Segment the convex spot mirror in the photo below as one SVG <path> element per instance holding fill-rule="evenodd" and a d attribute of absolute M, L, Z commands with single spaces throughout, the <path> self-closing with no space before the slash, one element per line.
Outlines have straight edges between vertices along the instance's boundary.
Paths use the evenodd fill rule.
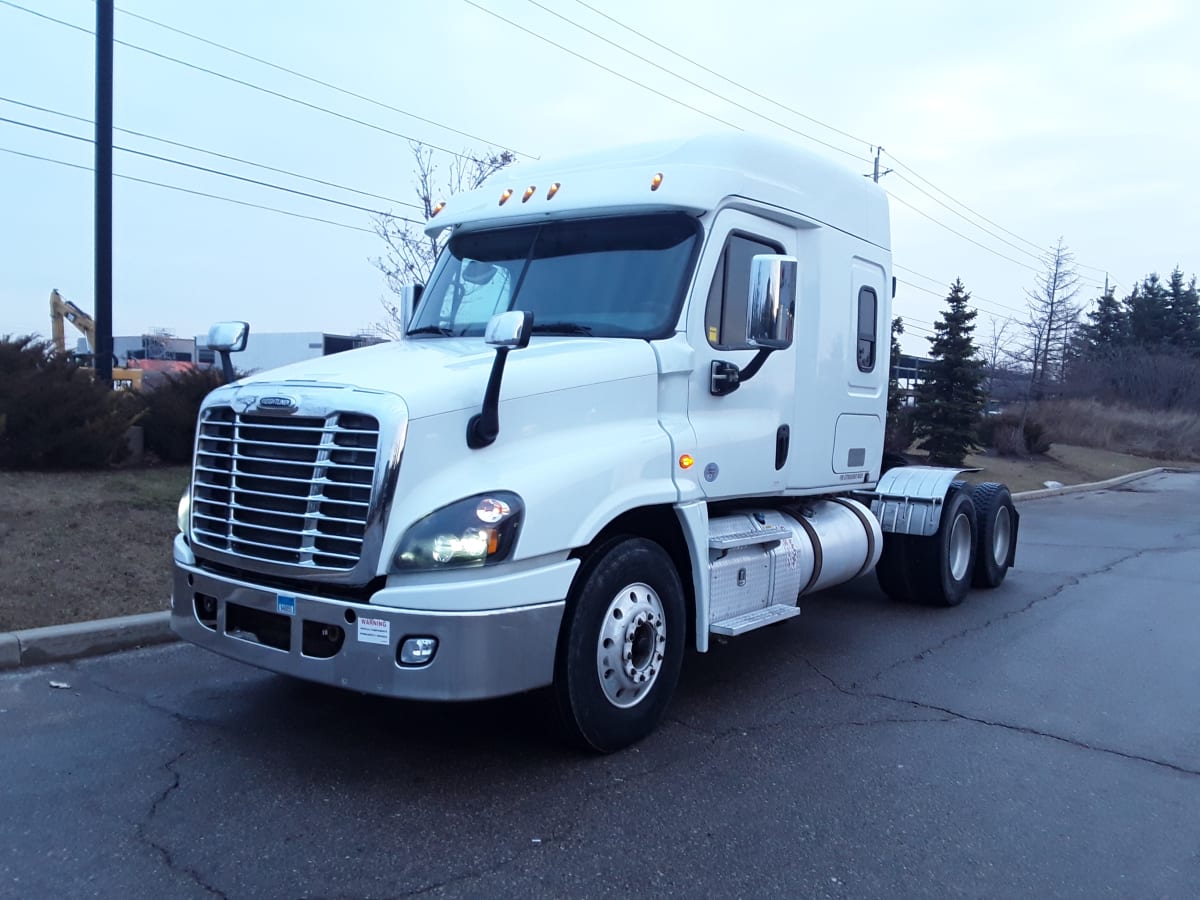
<path fill-rule="evenodd" d="M 752 257 L 749 297 L 747 308 L 747 345 L 761 349 L 785 349 L 792 344 L 794 327 L 798 262 L 794 257 L 760 254 Z"/>
<path fill-rule="evenodd" d="M 466 262 L 462 269 L 462 280 L 477 285 L 488 284 L 496 274 L 497 266 L 476 260 L 471 260 Z"/>

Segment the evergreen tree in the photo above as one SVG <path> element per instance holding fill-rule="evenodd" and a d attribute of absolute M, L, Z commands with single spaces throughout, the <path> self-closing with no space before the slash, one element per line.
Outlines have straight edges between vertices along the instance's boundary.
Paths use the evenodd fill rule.
<path fill-rule="evenodd" d="M 1200 304 L 1198 300 L 1195 276 L 1187 285 L 1182 272 L 1177 266 L 1171 273 L 1168 284 L 1167 340 L 1174 346 L 1190 351 L 1200 350 Z"/>
<path fill-rule="evenodd" d="M 1140 287 L 1136 286 L 1125 301 L 1129 316 L 1130 332 L 1134 343 L 1147 348 L 1157 348 L 1168 342 L 1170 328 L 1169 293 L 1156 273 L 1152 273 L 1144 279 Z"/>
<path fill-rule="evenodd" d="M 1104 356 L 1113 349 L 1124 346 L 1130 341 L 1129 323 L 1127 311 L 1110 290 L 1096 301 L 1096 309 L 1086 314 L 1090 322 L 1081 328 L 1081 354 L 1090 357 Z"/>
<path fill-rule="evenodd" d="M 903 399 L 900 392 L 898 372 L 902 350 L 899 340 L 899 336 L 904 333 L 903 319 L 899 316 L 892 319 L 891 332 L 891 345 L 888 390 L 887 409 L 888 416 L 892 416 L 901 408 Z"/>
<path fill-rule="evenodd" d="M 975 427 L 986 401 L 983 389 L 984 367 L 973 340 L 975 310 L 967 306 L 970 297 L 960 279 L 956 279 L 946 300 L 948 308 L 934 325 L 935 335 L 930 337 L 932 362 L 918 391 L 918 399 L 914 414 L 914 429 L 921 442 L 919 446 L 929 451 L 930 463 L 937 465 L 960 466 L 969 451 L 978 448 L 973 436 Z"/>

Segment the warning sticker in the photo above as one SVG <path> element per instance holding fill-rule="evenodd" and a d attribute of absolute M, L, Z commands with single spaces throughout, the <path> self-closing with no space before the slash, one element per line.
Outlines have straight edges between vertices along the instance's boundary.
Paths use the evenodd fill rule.
<path fill-rule="evenodd" d="M 390 623 L 387 619 L 359 617 L 357 621 L 357 640 L 361 642 L 386 645 L 390 644 Z"/>

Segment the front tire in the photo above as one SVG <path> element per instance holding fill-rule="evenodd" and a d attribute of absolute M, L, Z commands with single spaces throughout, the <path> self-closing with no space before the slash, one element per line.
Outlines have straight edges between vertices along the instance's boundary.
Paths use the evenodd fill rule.
<path fill-rule="evenodd" d="M 568 603 L 556 665 L 554 688 L 563 724 L 570 738 L 592 750 L 609 754 L 647 736 L 662 719 L 677 683 L 683 658 L 686 611 L 682 585 L 672 560 L 660 546 L 644 538 L 617 538 L 594 551 L 578 572 Z"/>

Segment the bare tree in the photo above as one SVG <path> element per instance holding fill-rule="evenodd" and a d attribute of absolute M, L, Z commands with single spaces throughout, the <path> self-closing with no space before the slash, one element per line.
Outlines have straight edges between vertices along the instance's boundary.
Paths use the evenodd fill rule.
<path fill-rule="evenodd" d="M 1041 399 L 1051 383 L 1061 383 L 1070 355 L 1070 348 L 1084 306 L 1075 300 L 1081 288 L 1073 257 L 1060 236 L 1056 246 L 1043 257 L 1044 271 L 1035 278 L 1035 288 L 1026 292 L 1029 318 L 1023 323 L 1026 338 L 1016 358 L 1028 367 L 1029 381 L 1028 398 Z"/>
<path fill-rule="evenodd" d="M 416 163 L 414 189 L 423 218 L 420 222 L 392 213 L 382 214 L 375 219 L 373 227 L 385 244 L 384 255 L 371 261 L 382 272 L 391 294 L 380 299 L 388 318 L 374 325 L 375 332 L 394 339 L 401 334 L 402 320 L 398 299 L 404 287 L 427 282 L 443 242 L 442 237 L 431 237 L 425 234 L 422 225 L 432 216 L 435 203 L 453 194 L 479 187 L 487 178 L 515 161 L 512 151 L 490 149 L 483 155 L 473 155 L 465 151 L 445 162 L 447 177 L 441 182 L 437 176 L 441 161 L 432 148 L 417 142 L 409 142 Z"/>
<path fill-rule="evenodd" d="M 992 371 L 998 370 L 1003 362 L 1009 358 L 1012 350 L 1013 337 L 1011 333 L 1015 320 L 1010 317 L 1002 318 L 995 316 L 990 316 L 990 326 L 989 333 L 983 336 L 979 346 L 981 355 L 988 369 Z"/>

